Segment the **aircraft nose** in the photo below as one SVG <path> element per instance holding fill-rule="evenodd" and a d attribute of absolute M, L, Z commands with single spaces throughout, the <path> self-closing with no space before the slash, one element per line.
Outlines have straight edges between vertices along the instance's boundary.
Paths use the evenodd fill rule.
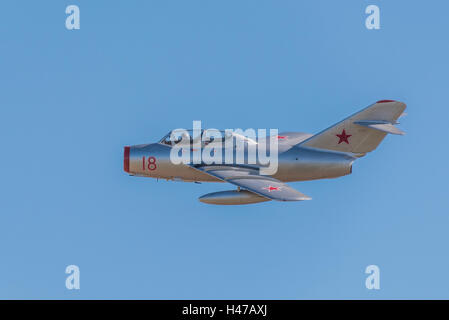
<path fill-rule="evenodd" d="M 130 148 L 129 146 L 125 146 L 124 149 L 124 171 L 128 173 L 129 173 L 129 160 Z"/>

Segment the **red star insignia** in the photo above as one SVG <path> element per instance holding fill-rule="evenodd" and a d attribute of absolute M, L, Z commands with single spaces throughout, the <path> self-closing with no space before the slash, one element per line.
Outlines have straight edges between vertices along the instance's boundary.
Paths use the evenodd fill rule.
<path fill-rule="evenodd" d="M 277 138 L 278 140 L 282 140 L 287 139 L 287 136 L 282 136 L 278 135 Z"/>
<path fill-rule="evenodd" d="M 270 186 L 262 188 L 264 189 L 270 191 L 268 192 L 275 191 L 280 191 L 280 187 L 274 187 L 270 185 Z"/>
<path fill-rule="evenodd" d="M 339 134 L 335 135 L 339 138 L 338 144 L 342 143 L 343 142 L 347 142 L 345 143 L 349 144 L 348 138 L 352 136 L 353 135 L 346 134 L 345 129 L 343 129 L 341 134 Z"/>

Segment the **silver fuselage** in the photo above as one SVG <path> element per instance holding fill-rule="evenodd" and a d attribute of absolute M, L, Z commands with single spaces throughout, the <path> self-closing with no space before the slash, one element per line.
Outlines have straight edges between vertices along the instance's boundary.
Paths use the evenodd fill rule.
<path fill-rule="evenodd" d="M 351 155 L 346 153 L 327 151 L 303 147 L 280 145 L 278 155 L 278 170 L 272 177 L 284 182 L 313 180 L 317 179 L 334 178 L 350 174 L 352 170 L 352 163 L 356 158 Z M 155 178 L 179 181 L 204 182 L 222 182 L 222 181 L 208 174 L 194 168 L 187 164 L 174 164 L 170 158 L 171 146 L 160 143 L 131 146 L 125 153 L 125 171 L 132 175 Z M 232 164 L 233 167 L 238 166 L 260 168 L 262 165 L 245 163 L 243 164 Z M 229 165 L 224 163 L 214 165 Z"/>

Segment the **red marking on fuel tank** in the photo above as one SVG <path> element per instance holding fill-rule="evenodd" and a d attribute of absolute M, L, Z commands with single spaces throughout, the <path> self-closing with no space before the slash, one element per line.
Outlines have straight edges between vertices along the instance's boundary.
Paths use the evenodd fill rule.
<path fill-rule="evenodd" d="M 280 191 L 280 187 L 274 187 L 270 185 L 270 186 L 262 188 L 264 189 L 268 191 L 268 192 L 275 191 Z"/>
<path fill-rule="evenodd" d="M 124 171 L 128 173 L 129 173 L 129 160 L 130 148 L 129 146 L 125 146 L 124 149 Z"/>

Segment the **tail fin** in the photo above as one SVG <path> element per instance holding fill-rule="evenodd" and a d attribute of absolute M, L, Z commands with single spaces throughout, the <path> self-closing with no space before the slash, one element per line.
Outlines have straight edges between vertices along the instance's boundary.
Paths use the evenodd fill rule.
<path fill-rule="evenodd" d="M 391 100 L 380 100 L 374 104 L 356 113 L 334 125 L 303 141 L 297 146 L 305 146 L 315 148 L 360 154 L 364 154 L 375 149 L 385 137 L 387 133 L 398 134 L 405 134 L 402 131 L 395 127 L 396 121 L 404 111 L 406 107 L 404 103 Z"/>

